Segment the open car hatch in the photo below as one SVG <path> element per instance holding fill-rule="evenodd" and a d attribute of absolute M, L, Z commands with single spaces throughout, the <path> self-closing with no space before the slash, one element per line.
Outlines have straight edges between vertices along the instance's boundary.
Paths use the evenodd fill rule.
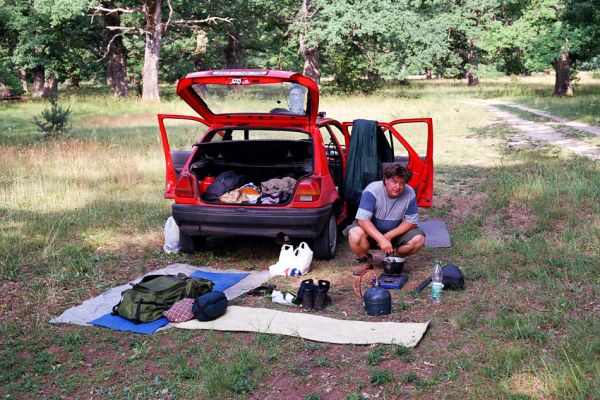
<path fill-rule="evenodd" d="M 247 124 L 253 121 L 262 125 L 308 126 L 315 123 L 318 113 L 319 91 L 318 86 L 310 79 L 298 73 L 266 70 L 213 70 L 189 73 L 178 82 L 177 94 L 204 119 L 212 125 L 230 125 Z"/>

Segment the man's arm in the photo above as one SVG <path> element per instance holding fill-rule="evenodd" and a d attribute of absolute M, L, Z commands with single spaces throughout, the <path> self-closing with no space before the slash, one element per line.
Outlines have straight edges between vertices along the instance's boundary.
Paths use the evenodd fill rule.
<path fill-rule="evenodd" d="M 388 232 L 384 234 L 385 238 L 389 241 L 391 241 L 396 237 L 401 235 L 416 227 L 417 225 L 406 220 L 403 220 L 398 227 L 395 228 Z"/>
<path fill-rule="evenodd" d="M 370 220 L 366 220 L 358 219 L 357 222 L 360 227 L 372 238 L 376 241 L 379 247 L 385 254 L 389 254 L 393 252 L 393 248 L 390 240 L 376 228 L 374 224 Z"/>

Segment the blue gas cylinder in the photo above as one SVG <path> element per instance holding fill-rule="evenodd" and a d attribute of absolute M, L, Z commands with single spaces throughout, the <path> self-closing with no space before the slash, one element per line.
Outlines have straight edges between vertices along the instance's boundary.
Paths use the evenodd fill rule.
<path fill-rule="evenodd" d="M 364 308 L 366 312 L 369 316 L 373 316 L 386 315 L 391 314 L 391 296 L 390 292 L 386 289 L 378 287 L 373 287 L 368 289 L 364 295 Z"/>

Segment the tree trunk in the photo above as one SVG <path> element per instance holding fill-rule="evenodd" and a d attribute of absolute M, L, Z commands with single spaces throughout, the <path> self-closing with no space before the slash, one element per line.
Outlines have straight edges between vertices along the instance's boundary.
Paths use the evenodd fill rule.
<path fill-rule="evenodd" d="M 205 55 L 207 50 L 208 38 L 206 32 L 202 30 L 196 30 L 196 48 L 194 54 L 192 58 L 194 65 L 196 71 L 201 71 L 205 69 Z"/>
<path fill-rule="evenodd" d="M 40 65 L 34 68 L 32 72 L 33 78 L 33 88 L 32 97 L 37 98 L 42 97 L 44 92 L 45 74 L 45 67 Z"/>
<path fill-rule="evenodd" d="M 47 80 L 46 78 L 45 84 L 43 90 L 43 97 L 45 98 L 49 98 L 56 99 L 58 96 L 58 81 L 56 77 L 55 73 L 51 73 Z"/>
<path fill-rule="evenodd" d="M 161 12 L 162 0 L 145 0 L 143 10 L 145 18 L 146 42 L 145 47 L 144 64 L 142 74 L 143 85 L 142 92 L 142 101 L 160 101 L 158 83 L 158 72 L 160 57 L 162 34 L 162 29 L 161 20 L 162 16 Z"/>
<path fill-rule="evenodd" d="M 573 87 L 571 78 L 570 73 L 570 61 L 569 54 L 570 53 L 566 52 L 561 55 L 561 57 L 555 61 L 554 65 L 555 73 L 556 73 L 555 80 L 555 86 L 553 96 L 573 96 Z"/>
<path fill-rule="evenodd" d="M 427 80 L 431 80 L 432 78 L 432 72 L 430 68 L 426 68 L 425 71 L 425 76 Z"/>
<path fill-rule="evenodd" d="M 479 78 L 472 72 L 478 62 L 476 53 L 475 52 L 475 42 L 474 38 L 468 38 L 468 46 L 467 61 L 468 65 L 467 74 L 468 86 L 474 86 L 479 84 Z"/>
<path fill-rule="evenodd" d="M 225 51 L 226 67 L 229 69 L 233 69 L 240 68 L 241 64 L 241 46 L 240 33 L 237 31 L 228 34 L 228 42 Z"/>
<path fill-rule="evenodd" d="M 80 80 L 78 76 L 74 75 L 72 75 L 69 79 L 69 87 L 73 89 L 79 89 L 80 87 Z"/>
<path fill-rule="evenodd" d="M 22 87 L 22 89 L 24 93 L 28 93 L 29 92 L 28 88 L 27 79 L 27 73 L 25 69 L 21 68 L 19 71 L 20 79 Z"/>
<path fill-rule="evenodd" d="M 122 36 L 120 36 L 118 31 L 107 29 L 107 41 L 109 45 L 106 70 L 106 79 L 107 85 L 117 97 L 127 98 L 129 94 L 127 83 L 126 60 L 126 49 L 123 43 Z M 104 19 L 105 26 L 120 26 L 120 14 L 116 12 L 105 14 Z"/>
<path fill-rule="evenodd" d="M 309 11 L 311 0 L 303 0 L 302 3 L 301 15 L 302 19 L 302 24 L 299 36 L 299 45 L 302 58 L 304 62 L 303 69 L 303 74 L 313 80 L 319 85 L 321 76 L 320 65 L 320 56 L 318 46 L 312 46 L 307 43 L 306 37 L 308 33 L 308 27 L 310 23 L 310 15 Z"/>

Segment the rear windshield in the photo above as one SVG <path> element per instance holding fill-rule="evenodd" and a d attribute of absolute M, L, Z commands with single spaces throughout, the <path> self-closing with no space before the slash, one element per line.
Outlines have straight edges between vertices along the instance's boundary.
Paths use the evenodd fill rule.
<path fill-rule="evenodd" d="M 238 129 L 233 128 L 229 129 L 222 129 L 213 131 L 208 134 L 203 141 L 204 142 L 238 141 L 251 140 L 300 140 L 311 141 L 311 136 L 307 133 L 302 131 L 298 131 L 274 129 Z"/>
<path fill-rule="evenodd" d="M 299 85 L 295 85 L 289 82 L 282 82 L 269 84 L 198 84 L 192 85 L 193 90 L 202 99 L 213 114 L 254 113 L 267 114 L 265 113 L 296 115 L 306 115 L 307 103 L 306 89 Z M 290 100 L 298 99 L 299 95 L 302 106 L 298 107 L 290 104 Z M 294 93 L 292 88 L 298 93 Z"/>

